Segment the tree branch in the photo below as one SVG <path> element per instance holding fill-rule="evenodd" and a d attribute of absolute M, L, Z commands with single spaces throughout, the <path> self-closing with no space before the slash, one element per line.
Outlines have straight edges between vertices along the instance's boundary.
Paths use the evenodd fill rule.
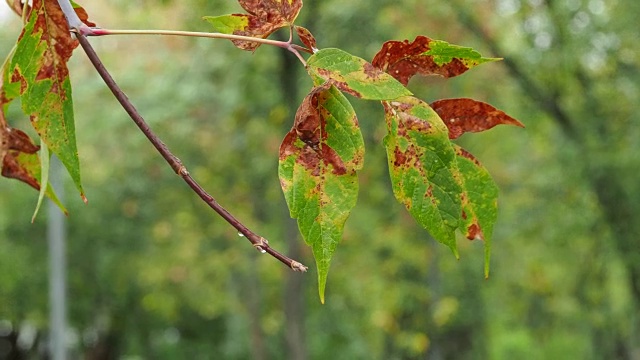
<path fill-rule="evenodd" d="M 292 43 L 292 37 L 287 41 L 280 41 L 247 36 L 210 32 L 197 32 L 173 30 L 150 29 L 148 30 L 124 29 L 87 28 L 80 33 L 86 36 L 123 35 L 162 35 L 175 36 L 196 37 L 222 39 L 241 41 L 254 42 L 279 47 L 287 50 L 294 54 L 306 68 L 306 62 L 298 50 L 309 52 L 308 50 Z"/>
<path fill-rule="evenodd" d="M 145 121 L 124 93 L 119 87 L 106 69 L 85 35 L 76 30 L 76 35 L 82 47 L 89 59 L 114 95 L 134 122 L 171 167 L 189 186 L 202 200 L 231 225 L 241 234 L 242 234 L 251 242 L 254 247 L 262 253 L 268 253 L 272 256 L 296 271 L 306 272 L 307 267 L 300 263 L 286 256 L 281 254 L 269 246 L 268 241 L 264 238 L 255 234 L 226 210 L 192 178 L 185 166 L 182 163 L 153 132 Z"/>

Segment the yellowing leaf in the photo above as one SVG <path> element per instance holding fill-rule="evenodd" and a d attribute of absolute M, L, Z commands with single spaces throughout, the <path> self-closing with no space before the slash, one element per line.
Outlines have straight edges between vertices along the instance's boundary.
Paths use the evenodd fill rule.
<path fill-rule="evenodd" d="M 356 97 L 372 100 L 385 100 L 394 99 L 403 96 L 411 95 L 410 91 L 391 76 L 374 67 L 363 59 L 350 54 L 342 50 L 333 48 L 320 50 L 309 58 L 307 63 L 309 72 L 312 78 L 320 78 L 326 80 L 331 80 L 333 84 L 339 89 Z"/>

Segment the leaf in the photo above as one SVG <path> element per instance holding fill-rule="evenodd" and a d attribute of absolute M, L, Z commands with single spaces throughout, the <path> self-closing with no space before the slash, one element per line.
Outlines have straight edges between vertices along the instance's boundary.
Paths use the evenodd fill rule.
<path fill-rule="evenodd" d="M 27 134 L 20 130 L 9 127 L 4 116 L 3 108 L 0 108 L 0 154 L 1 176 L 8 178 L 12 178 L 23 182 L 37 190 L 41 189 L 39 181 L 42 173 L 39 158 L 37 154 L 39 147 L 34 144 Z M 57 197 L 50 185 L 48 185 L 44 194 L 55 202 L 66 215 L 66 210 Z"/>
<path fill-rule="evenodd" d="M 400 41 L 388 41 L 384 43 L 381 49 L 375 56 L 372 62 L 374 66 L 390 74 L 406 86 L 411 78 L 416 74 L 427 75 L 438 75 L 448 78 L 460 75 L 475 66 L 487 62 L 501 60 L 497 58 L 484 58 L 476 51 L 471 48 L 453 45 L 441 40 L 433 40 L 425 36 L 418 36 L 411 44 L 408 40 Z"/>
<path fill-rule="evenodd" d="M 462 196 L 462 224 L 461 229 L 465 234 L 468 239 L 473 240 L 477 239 L 484 240 L 485 252 L 485 277 L 488 277 L 490 261 L 491 242 L 494 225 L 497 219 L 497 206 L 498 188 L 489 173 L 475 157 L 459 146 L 454 145 L 457 158 L 458 168 L 461 175 L 462 185 L 464 189 Z"/>
<path fill-rule="evenodd" d="M 41 154 L 42 155 L 40 158 L 41 162 L 40 166 L 41 170 L 40 187 L 39 195 L 34 213 L 32 216 L 31 222 L 34 223 L 44 198 L 48 189 L 49 185 L 50 155 L 47 148 L 45 143 L 43 141 L 40 148 Z"/>
<path fill-rule="evenodd" d="M 211 23 L 216 31 L 223 33 L 261 38 L 266 38 L 272 33 L 280 28 L 292 25 L 302 7 L 302 0 L 238 0 L 240 4 L 249 14 L 233 14 L 218 16 L 206 16 L 202 18 Z M 249 51 L 255 51 L 261 44 L 255 42 L 232 40 L 235 46 L 241 49 Z"/>
<path fill-rule="evenodd" d="M 66 168 L 85 202 L 86 199 L 82 188 L 76 142 L 71 87 L 68 70 L 66 64 L 78 42 L 72 39 L 63 13 L 55 1 L 34 0 L 29 20 L 23 29 L 8 68 L 4 73 L 5 80 L 0 98 L 0 104 L 4 106 L 20 95 L 23 111 L 31 116 L 31 122 L 38 134 L 47 145 L 50 151 L 57 155 Z"/>
<path fill-rule="evenodd" d="M 319 296 L 323 304 L 327 276 L 331 259 L 342 236 L 344 224 L 357 201 L 358 185 L 356 172 L 363 166 L 364 143 L 354 110 L 341 92 L 330 84 L 326 83 L 313 89 L 303 101 L 296 114 L 295 121 L 292 129 L 286 136 L 280 148 L 279 163 L 279 172 L 280 182 L 292 217 L 297 219 L 300 230 L 306 243 L 312 247 L 318 270 Z"/>
<path fill-rule="evenodd" d="M 449 138 L 454 140 L 466 132 L 481 132 L 492 128 L 497 125 L 506 124 L 524 127 L 524 125 L 517 120 L 509 116 L 505 113 L 486 103 L 466 98 L 459 98 L 455 99 L 444 99 L 433 102 L 431 106 L 438 114 L 447 126 L 449 130 Z"/>
<path fill-rule="evenodd" d="M 304 45 L 313 53 L 314 53 L 318 50 L 316 40 L 309 30 L 301 26 L 294 26 L 295 30 L 298 36 Z"/>
<path fill-rule="evenodd" d="M 393 191 L 397 200 L 403 204 L 418 223 L 426 229 L 438 241 L 448 246 L 458 258 L 454 232 L 460 225 L 462 211 L 461 204 L 462 189 L 456 176 L 458 172 L 455 152 L 449 139 L 447 129 L 436 113 L 425 102 L 413 97 L 406 97 L 393 101 L 383 103 L 388 130 L 384 140 L 387 153 Z"/>
<path fill-rule="evenodd" d="M 97 25 L 94 23 L 89 21 L 87 12 L 79 5 L 73 1 L 70 1 L 76 13 L 79 17 L 81 21 L 82 21 L 87 25 L 91 27 L 95 27 Z M 18 16 L 22 16 L 23 10 L 24 5 L 22 0 L 5 0 L 9 6 Z M 31 10 L 31 6 L 27 6 L 27 13 L 29 14 Z"/>
<path fill-rule="evenodd" d="M 352 55 L 342 50 L 333 48 L 320 50 L 309 58 L 307 63 L 309 72 L 312 78 L 321 78 L 325 80 L 332 80 L 334 85 L 339 89 L 356 97 L 371 100 L 389 100 L 404 96 L 412 95 L 410 91 L 391 76 L 375 68 L 363 59 Z"/>

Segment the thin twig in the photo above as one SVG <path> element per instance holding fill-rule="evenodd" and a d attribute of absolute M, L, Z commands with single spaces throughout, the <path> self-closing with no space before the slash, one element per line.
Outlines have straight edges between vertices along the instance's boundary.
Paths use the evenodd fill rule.
<path fill-rule="evenodd" d="M 98 72 L 114 95 L 135 123 L 171 167 L 190 187 L 201 199 L 240 233 L 244 235 L 252 244 L 254 247 L 262 253 L 268 253 L 294 270 L 303 272 L 307 270 L 306 266 L 278 252 L 271 247 L 266 239 L 255 234 L 226 210 L 192 178 L 185 166 L 182 163 L 153 132 L 145 121 L 124 93 L 119 87 L 106 69 L 95 51 L 86 37 L 76 31 L 76 35 L 83 49 Z"/>
<path fill-rule="evenodd" d="M 211 32 L 198 32 L 171 30 L 147 30 L 125 29 L 88 28 L 80 33 L 86 36 L 123 35 L 159 35 L 176 36 L 193 37 L 210 38 L 231 40 L 252 42 L 279 47 L 287 50 L 293 53 L 306 68 L 306 62 L 299 52 L 301 47 L 292 43 L 292 38 L 290 37 L 289 41 L 280 41 L 247 36 Z M 308 52 L 308 50 L 304 49 L 303 50 Z"/>

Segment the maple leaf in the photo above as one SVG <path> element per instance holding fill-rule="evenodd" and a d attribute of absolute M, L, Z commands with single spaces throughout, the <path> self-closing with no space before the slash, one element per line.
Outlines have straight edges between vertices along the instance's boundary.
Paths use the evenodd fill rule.
<path fill-rule="evenodd" d="M 438 75 L 448 78 L 460 75 L 473 67 L 485 62 L 501 60 L 497 58 L 484 58 L 476 51 L 471 48 L 450 44 L 444 41 L 431 39 L 425 36 L 418 36 L 411 44 L 408 40 L 400 41 L 388 41 L 384 43 L 381 49 L 375 56 L 372 62 L 374 66 L 390 74 L 406 86 L 411 78 L 416 74 L 429 75 Z"/>
<path fill-rule="evenodd" d="M 17 45 L 7 67 L 3 72 L 3 81 L 0 97 L 0 106 L 4 107 L 14 99 L 20 97 L 23 111 L 30 116 L 32 125 L 48 148 L 59 158 L 66 168 L 84 200 L 86 201 L 82 188 L 76 142 L 71 87 L 68 70 L 66 64 L 78 42 L 72 38 L 64 15 L 56 0 L 34 0 L 26 23 L 19 38 Z M 81 18 L 89 25 L 85 11 L 76 5 L 76 10 Z"/>
<path fill-rule="evenodd" d="M 492 128 L 497 125 L 504 124 L 525 127 L 522 123 L 503 112 L 488 104 L 480 101 L 466 98 L 459 98 L 455 99 L 444 99 L 436 101 L 430 104 L 447 126 L 449 130 L 449 138 L 454 140 L 466 132 L 481 132 Z"/>
<path fill-rule="evenodd" d="M 306 243 L 312 248 L 318 270 L 319 295 L 323 304 L 327 276 L 332 256 L 342 236 L 344 224 L 357 200 L 358 184 L 356 171 L 362 168 L 364 152 L 364 142 L 354 110 L 341 92 L 329 83 L 324 83 L 311 91 L 303 101 L 296 114 L 294 125 L 281 144 L 279 158 L 279 173 L 280 181 L 291 216 L 297 219 L 300 230 Z"/>
<path fill-rule="evenodd" d="M 283 27 L 292 25 L 302 7 L 302 0 L 237 0 L 245 11 L 249 14 L 231 14 L 219 16 L 206 16 L 203 18 L 213 25 L 215 30 L 222 33 L 262 38 L 266 38 L 275 31 Z M 262 44 L 248 41 L 231 40 L 235 46 L 241 49 L 249 51 L 254 51 Z"/>

